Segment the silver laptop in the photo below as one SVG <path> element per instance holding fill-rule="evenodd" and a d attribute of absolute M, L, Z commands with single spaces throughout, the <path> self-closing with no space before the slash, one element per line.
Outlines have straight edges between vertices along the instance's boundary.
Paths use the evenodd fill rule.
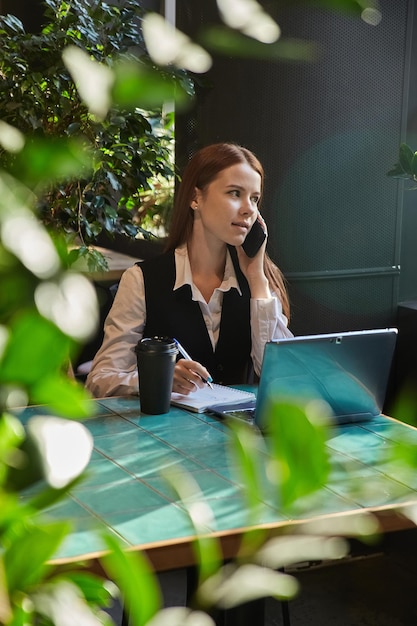
<path fill-rule="evenodd" d="M 397 328 L 389 328 L 303 336 L 281 339 L 266 343 L 256 402 L 251 404 L 242 403 L 235 407 L 215 406 L 210 409 L 218 416 L 239 418 L 253 423 L 263 431 L 267 430 L 269 416 L 267 406 L 271 398 L 291 399 L 305 401 L 312 399 L 324 400 L 324 406 L 328 406 L 328 418 L 338 424 L 366 421 L 380 415 L 384 405 L 397 336 Z"/>

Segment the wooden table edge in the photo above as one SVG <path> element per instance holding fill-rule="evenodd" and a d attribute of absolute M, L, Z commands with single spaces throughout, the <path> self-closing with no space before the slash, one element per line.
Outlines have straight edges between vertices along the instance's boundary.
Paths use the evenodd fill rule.
<path fill-rule="evenodd" d="M 382 506 L 324 515 L 316 517 L 297 520 L 287 520 L 276 523 L 271 523 L 214 532 L 206 536 L 219 540 L 224 560 L 235 558 L 239 553 L 243 535 L 253 530 L 263 530 L 265 534 L 264 542 L 272 538 L 281 536 L 300 535 L 329 524 L 327 536 L 334 536 L 339 533 L 331 533 L 331 522 L 337 520 L 356 522 L 354 518 L 372 516 L 377 523 L 377 534 L 383 534 L 416 528 L 413 519 L 416 515 L 411 515 L 413 509 L 417 510 L 417 499 L 405 503 Z M 148 559 L 153 569 L 157 572 L 186 568 L 197 564 L 193 547 L 197 536 L 188 536 L 180 538 L 126 547 L 126 552 L 134 552 L 141 551 Z M 71 557 L 53 559 L 48 563 L 57 568 L 80 564 L 89 570 L 103 575 L 103 567 L 100 560 L 109 552 L 104 550 Z M 339 535 L 348 538 L 360 538 L 353 530 L 358 526 L 352 525 L 352 532 Z"/>

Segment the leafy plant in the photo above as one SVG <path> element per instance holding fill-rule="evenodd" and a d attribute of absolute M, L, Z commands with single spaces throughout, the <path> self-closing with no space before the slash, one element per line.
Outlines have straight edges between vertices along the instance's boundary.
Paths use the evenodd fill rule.
<path fill-rule="evenodd" d="M 140 24 L 143 11 L 136 0 L 124 0 L 115 4 L 86 0 L 70 3 L 63 0 L 45 0 L 45 24 L 40 34 L 27 34 L 21 22 L 12 15 L 0 17 L 0 84 L 0 106 L 2 122 L 24 133 L 27 145 L 25 152 L 9 152 L 0 146 L 0 164 L 28 185 L 36 195 L 36 206 L 39 216 L 47 227 L 65 234 L 68 243 L 81 245 L 79 252 L 73 252 L 70 261 L 79 254 L 85 255 L 88 248 L 102 231 L 111 236 L 118 232 L 134 238 L 139 232 L 149 237 L 148 231 L 165 225 L 171 203 L 174 183 L 173 146 L 173 113 L 163 113 L 159 94 L 155 100 L 145 98 L 156 110 L 149 111 L 137 105 L 114 104 L 106 108 L 105 93 L 101 94 L 102 102 L 92 113 L 81 98 L 73 77 L 62 57 L 63 50 L 71 45 L 85 52 L 99 67 L 112 68 L 122 59 L 133 62 L 145 72 L 157 72 L 143 47 Z M 90 165 L 75 178 L 64 171 L 58 179 L 40 186 L 38 172 L 33 165 L 33 152 L 37 153 L 37 168 L 45 168 L 50 154 L 46 149 L 43 163 L 39 158 L 44 140 L 59 142 L 64 138 L 74 139 L 74 155 L 86 149 L 90 152 Z M 158 70 L 161 78 L 192 93 L 192 83 L 182 70 Z M 55 164 L 62 164 L 62 157 L 57 152 Z"/>
<path fill-rule="evenodd" d="M 398 161 L 388 173 L 387 175 L 392 177 L 399 178 L 408 179 L 416 183 L 417 183 L 417 152 L 414 152 L 408 144 L 402 143 L 399 149 L 399 154 Z"/>

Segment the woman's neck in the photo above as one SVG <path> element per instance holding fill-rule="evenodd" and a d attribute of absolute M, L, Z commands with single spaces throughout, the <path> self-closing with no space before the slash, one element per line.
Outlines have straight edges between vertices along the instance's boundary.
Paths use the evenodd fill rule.
<path fill-rule="evenodd" d="M 187 245 L 191 268 L 192 272 L 196 271 L 200 274 L 205 274 L 210 275 L 215 274 L 223 278 L 224 271 L 226 260 L 226 256 L 227 246 L 222 242 L 209 242 L 205 239 L 192 236 Z"/>
<path fill-rule="evenodd" d="M 223 280 L 225 267 L 227 250 L 226 245 L 222 242 L 210 245 L 206 239 L 192 236 L 188 244 L 188 255 L 194 284 L 198 287 L 203 296 L 208 303 L 215 289 L 220 286 Z"/>

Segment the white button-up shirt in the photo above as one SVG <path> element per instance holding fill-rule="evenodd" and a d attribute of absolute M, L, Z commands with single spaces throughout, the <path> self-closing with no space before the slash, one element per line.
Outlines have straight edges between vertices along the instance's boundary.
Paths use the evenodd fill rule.
<path fill-rule="evenodd" d="M 135 347 L 142 337 L 146 321 L 146 302 L 143 275 L 140 267 L 136 265 L 123 273 L 114 302 L 105 322 L 103 343 L 95 357 L 86 384 L 95 397 L 101 397 L 115 395 L 138 394 L 138 380 Z M 231 288 L 235 288 L 241 293 L 230 254 L 228 252 L 223 280 L 220 286 L 215 289 L 207 304 L 200 291 L 193 282 L 187 247 L 183 245 L 175 250 L 176 281 L 174 286 L 175 290 L 187 284 L 191 287 L 192 299 L 198 301 L 214 351 L 219 335 L 223 294 Z M 282 312 L 280 299 L 274 296 L 266 299 L 250 299 L 250 318 L 252 345 L 251 356 L 256 374 L 260 373 L 265 343 L 270 340 L 293 336 L 287 327 L 288 321 Z"/>

